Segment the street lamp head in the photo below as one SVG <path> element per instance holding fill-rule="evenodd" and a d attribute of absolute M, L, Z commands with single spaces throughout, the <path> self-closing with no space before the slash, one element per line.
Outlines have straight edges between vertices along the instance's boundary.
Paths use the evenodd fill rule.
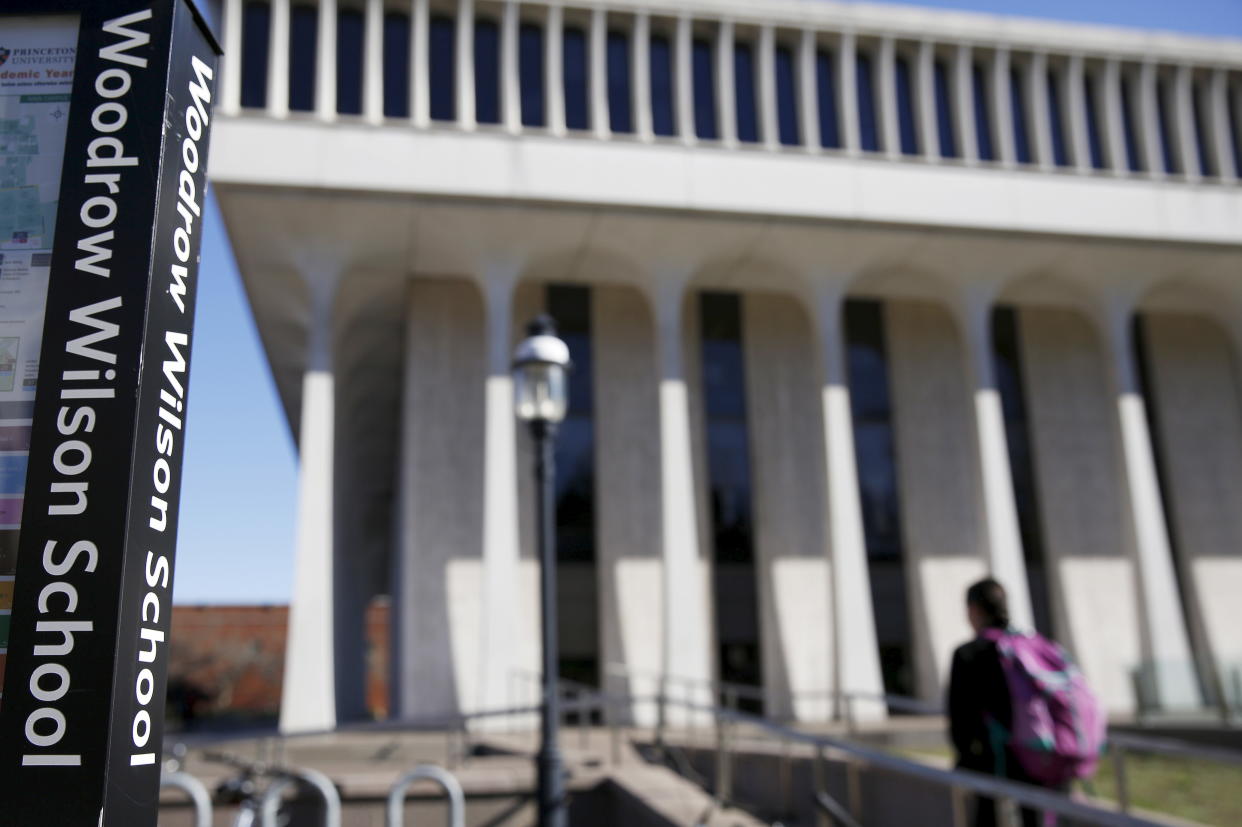
<path fill-rule="evenodd" d="M 515 352 L 512 367 L 514 385 L 516 414 L 519 420 L 530 423 L 557 424 L 564 419 L 567 409 L 567 373 L 571 366 L 568 345 L 556 335 L 555 323 L 550 316 L 543 314 L 534 319 L 527 327 L 527 337 L 518 346 Z"/>

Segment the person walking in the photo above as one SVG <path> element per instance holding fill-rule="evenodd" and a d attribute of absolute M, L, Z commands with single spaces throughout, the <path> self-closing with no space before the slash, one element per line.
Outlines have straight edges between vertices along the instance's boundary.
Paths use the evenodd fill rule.
<path fill-rule="evenodd" d="M 1006 591 L 1000 583 L 989 577 L 971 585 L 966 592 L 967 617 L 976 637 L 954 650 L 947 701 L 950 735 L 958 767 L 1067 793 L 1073 778 L 1088 778 L 1094 771 L 1104 737 L 1105 721 L 1098 703 L 1082 675 L 1061 646 L 1038 635 L 1011 629 Z M 976 797 L 974 827 L 994 827 L 998 822 L 995 801 L 987 796 Z M 1021 808 L 1022 827 L 1047 827 L 1055 821 L 1029 808 Z"/>

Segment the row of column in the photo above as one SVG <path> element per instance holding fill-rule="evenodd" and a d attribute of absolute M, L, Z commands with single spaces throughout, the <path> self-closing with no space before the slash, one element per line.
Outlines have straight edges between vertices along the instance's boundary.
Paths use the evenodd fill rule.
<path fill-rule="evenodd" d="M 537 663 L 532 560 L 523 557 L 517 433 L 509 370 L 522 262 L 498 260 L 480 268 L 475 282 L 418 281 L 420 295 L 410 298 L 394 580 L 394 716 L 410 718 L 465 708 L 500 708 L 510 702 L 513 674 Z M 618 563 L 628 579 L 606 585 L 601 601 L 615 608 L 621 657 L 627 664 L 706 685 L 713 673 L 711 618 L 695 474 L 692 375 L 687 356 L 686 308 L 693 267 L 653 267 L 645 294 L 652 334 L 645 348 L 631 327 L 612 326 L 612 335 L 633 339 L 617 367 L 656 384 L 654 455 L 634 451 L 628 480 L 642 479 L 644 456 L 658 463 L 658 533 L 647 534 L 655 553 Z M 817 348 L 822 485 L 827 581 L 821 579 L 825 620 L 800 627 L 799 651 L 820 654 L 828 670 L 789 670 L 788 687 L 797 716 L 818 715 L 798 706 L 798 694 L 831 689 L 877 695 L 883 693 L 863 533 L 842 324 L 846 282 L 817 277 L 804 297 Z M 340 613 L 357 609 L 335 598 L 333 532 L 334 385 L 332 332 L 337 272 L 308 273 L 313 315 L 302 391 L 298 547 L 281 725 L 287 731 L 332 728 L 337 720 L 341 660 Z M 1105 351 L 1119 447 L 1121 489 L 1141 603 L 1139 621 L 1147 657 L 1156 664 L 1154 692 L 1164 707 L 1193 706 L 1198 696 L 1130 333 L 1133 305 L 1111 293 L 1091 308 Z M 962 365 L 957 380 L 931 374 L 897 382 L 904 387 L 970 403 L 956 420 L 949 403 L 933 421 L 969 421 L 975 448 L 931 459 L 924 480 L 934 490 L 939 480 L 978 492 L 982 565 L 950 576 L 953 592 L 986 569 L 1009 587 L 1014 622 L 1029 629 L 1032 617 L 1008 458 L 1004 421 L 992 366 L 990 323 L 994 295 L 970 287 L 958 292 L 951 305 L 961 349 L 946 350 L 944 363 Z M 939 659 L 958 629 L 951 621 L 960 608 L 960 593 L 931 595 L 939 608 L 916 607 L 920 652 Z M 607 406 L 613 416 L 644 417 L 642 395 Z M 475 468 L 460 447 L 472 445 L 482 433 L 481 463 Z M 920 670 L 933 678 L 922 694 L 937 694 L 942 664 Z M 908 530 L 934 535 L 939 514 L 932 504 L 928 523 Z M 640 326 L 645 309 L 631 301 L 627 318 Z M 929 595 L 948 581 L 932 577 L 923 587 Z M 462 330 L 486 330 L 486 337 L 472 341 Z M 855 712 L 883 715 L 879 704 Z M 932 432 L 915 438 L 944 443 Z M 481 490 L 482 499 L 454 494 Z"/>
<path fill-rule="evenodd" d="M 794 31 L 760 24 L 751 39 L 757 48 L 757 94 L 760 140 L 771 149 L 779 146 L 775 52 L 778 41 L 796 50 L 796 95 L 801 146 L 812 151 L 821 147 L 816 55 L 826 46 L 835 54 L 835 104 L 845 154 L 861 152 L 856 55 L 865 50 L 875 60 L 879 151 L 894 159 L 901 155 L 896 61 L 900 54 L 912 64 L 912 98 L 920 156 L 931 163 L 941 160 L 934 70 L 939 55 L 949 63 L 952 130 L 962 163 L 973 166 L 981 160 L 977 140 L 975 66 L 985 66 L 987 100 L 982 103 L 989 122 L 996 161 L 1007 168 L 1017 164 L 1010 76 L 1011 67 L 1021 72 L 1032 163 L 1047 171 L 1055 167 L 1048 82 L 1050 66 L 1060 64 L 1056 76 L 1068 165 L 1082 174 L 1093 170 L 1085 79 L 1091 75 L 1103 166 L 1116 175 L 1130 175 L 1134 165 L 1156 179 L 1165 176 L 1163 136 L 1167 134 L 1182 177 L 1199 180 L 1201 146 L 1216 177 L 1228 183 L 1237 180 L 1237 145 L 1242 135 L 1242 85 L 1223 67 L 1195 67 L 1188 61 L 1166 66 L 1141 57 L 1126 62 L 1114 56 L 1013 51 L 1001 44 L 981 50 L 969 44 L 899 40 L 891 36 L 857 37 L 853 32 Z M 691 56 L 694 36 L 706 24 L 714 36 L 715 103 L 721 142 L 736 145 L 734 67 L 735 23 L 728 19 L 702 21 L 683 16 L 654 24 L 669 31 L 672 39 L 676 135 L 687 144 L 696 143 Z M 630 88 L 638 138 L 653 140 L 649 51 L 653 20 L 647 11 L 616 10 L 627 17 L 630 40 Z M 500 11 L 500 95 L 502 129 L 514 134 L 522 132 L 518 64 L 518 32 L 523 14 L 520 4 L 507 1 Z M 456 125 L 464 130 L 475 130 L 474 0 L 457 0 L 454 78 Z M 410 122 L 421 129 L 430 125 L 429 0 L 410 0 Z M 583 14 L 589 18 L 589 132 L 600 138 L 610 137 L 606 44 L 610 12 L 599 6 Z M 563 7 L 549 4 L 542 14 L 547 131 L 557 136 L 566 133 L 562 57 Z M 383 121 L 383 0 L 364 0 L 363 121 L 378 124 Z M 280 118 L 288 116 L 290 0 L 271 0 L 267 114 Z M 336 120 L 336 0 L 319 0 L 315 114 L 323 121 Z M 238 113 L 241 99 L 242 0 L 225 0 L 225 47 L 224 112 Z M 1171 74 L 1169 112 L 1162 112 L 1157 77 Z M 1128 93 L 1135 108 L 1128 125 L 1122 97 Z M 1128 131 L 1139 159 L 1129 158 Z"/>

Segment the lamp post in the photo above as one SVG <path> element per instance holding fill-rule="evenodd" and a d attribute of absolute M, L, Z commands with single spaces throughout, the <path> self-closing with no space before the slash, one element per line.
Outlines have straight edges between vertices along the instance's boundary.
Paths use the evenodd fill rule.
<path fill-rule="evenodd" d="M 542 695 L 541 744 L 537 760 L 539 826 L 544 827 L 566 827 L 566 812 L 558 738 L 559 714 L 555 539 L 554 535 L 555 469 L 554 450 L 556 431 L 567 411 L 567 374 L 570 364 L 568 346 L 557 335 L 552 317 L 541 315 L 528 324 L 527 337 L 517 346 L 512 367 L 517 418 L 526 423 L 536 444 L 535 474 L 538 504 L 537 539 L 541 562 L 540 591 L 542 635 Z"/>

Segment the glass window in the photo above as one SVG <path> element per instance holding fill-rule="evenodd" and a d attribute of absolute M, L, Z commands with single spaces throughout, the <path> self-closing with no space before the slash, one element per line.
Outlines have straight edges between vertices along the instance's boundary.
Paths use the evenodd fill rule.
<path fill-rule="evenodd" d="M 1010 96 L 1012 123 L 1015 157 L 1018 163 L 1028 164 L 1032 162 L 1032 157 L 1027 120 L 1027 110 L 1021 72 L 1015 67 L 1011 67 L 1009 74 Z"/>
<path fill-rule="evenodd" d="M 435 120 L 450 121 L 455 119 L 455 24 L 452 18 L 435 16 L 430 19 L 428 44 L 429 48 L 430 76 L 430 117 Z"/>
<path fill-rule="evenodd" d="M 1101 133 L 1097 105 L 1097 96 L 1096 78 L 1089 72 L 1084 75 L 1084 91 L 1085 121 L 1091 165 L 1095 169 L 1105 169 L 1105 164 Z"/>
<path fill-rule="evenodd" d="M 1165 173 L 1178 174 L 1182 172 L 1180 161 L 1173 138 L 1175 113 L 1171 105 L 1173 97 L 1172 80 L 1168 76 L 1158 78 L 1156 83 L 1157 103 L 1158 136 L 1160 143 Z"/>
<path fill-rule="evenodd" d="M 737 42 L 734 46 L 734 73 L 735 107 L 737 122 L 737 136 L 740 141 L 749 142 L 757 142 L 759 138 L 755 81 L 755 64 L 752 46 L 748 43 Z"/>
<path fill-rule="evenodd" d="M 593 350 L 591 320 L 591 290 L 583 286 L 551 285 L 546 290 L 547 310 L 557 322 L 558 334 L 568 345 L 573 364 L 566 417 L 558 428 L 555 450 L 555 521 L 556 553 L 560 574 L 557 592 L 558 626 L 563 646 L 558 670 L 563 677 L 598 685 L 598 596 L 594 571 L 596 556 L 596 478 L 593 403 Z"/>
<path fill-rule="evenodd" d="M 719 135 L 717 128 L 716 99 L 713 69 L 713 43 L 704 39 L 694 39 L 692 46 L 692 68 L 694 115 L 696 136 L 702 139 L 717 139 Z"/>
<path fill-rule="evenodd" d="M 558 334 L 569 346 L 573 369 L 568 385 L 569 395 L 566 417 L 558 429 L 556 446 L 557 554 L 559 560 L 593 560 L 595 556 L 594 510 L 595 506 L 593 402 L 593 352 L 590 327 L 591 295 L 589 288 L 579 286 L 553 285 L 547 288 L 547 311 L 556 321 Z"/>
<path fill-rule="evenodd" d="M 475 22 L 473 47 L 475 98 L 475 115 L 477 123 L 486 124 L 495 124 L 500 122 L 500 72 L 499 49 L 499 27 L 495 21 L 477 17 Z"/>
<path fill-rule="evenodd" d="M 661 136 L 671 136 L 675 134 L 673 81 L 671 44 L 669 38 L 663 35 L 652 35 L 649 53 L 653 134 Z"/>
<path fill-rule="evenodd" d="M 895 81 L 897 100 L 898 129 L 901 152 L 906 155 L 916 155 L 919 151 L 913 100 L 911 72 L 909 61 L 903 56 L 896 56 L 895 61 Z"/>
<path fill-rule="evenodd" d="M 610 129 L 616 133 L 630 133 L 634 132 L 632 113 L 630 35 L 624 31 L 610 30 L 607 37 L 607 53 L 606 57 Z"/>
<path fill-rule="evenodd" d="M 1123 79 L 1120 85 L 1120 96 L 1124 142 L 1128 159 L 1128 166 L 1131 171 L 1144 171 L 1145 163 L 1138 146 L 1137 139 L 1137 114 L 1133 105 L 1132 82 Z"/>
<path fill-rule="evenodd" d="M 389 12 L 384 15 L 383 24 L 383 114 L 391 118 L 404 118 L 409 116 L 409 98 L 410 42 L 409 17 L 403 13 Z"/>
<path fill-rule="evenodd" d="M 521 107 L 521 121 L 524 126 L 544 126 L 546 122 L 544 108 L 544 40 L 543 31 L 537 24 L 523 23 L 519 30 L 519 83 Z"/>
<path fill-rule="evenodd" d="M 984 67 L 980 64 L 973 64 L 972 69 L 972 79 L 973 101 L 977 147 L 980 160 L 991 161 L 996 160 L 996 154 L 993 142 L 993 129 L 992 120 L 988 103 L 988 86 Z"/>
<path fill-rule="evenodd" d="M 1018 313 L 1013 308 L 1001 307 L 994 310 L 992 316 L 993 362 L 1004 417 L 1011 476 L 1035 624 L 1040 634 L 1052 634 L 1051 610 L 1033 455 L 1023 380 Z"/>
<path fill-rule="evenodd" d="M 249 2 L 243 6 L 241 72 L 242 79 L 241 102 L 242 107 L 263 108 L 267 103 L 268 48 L 270 33 L 270 6 L 265 2 Z"/>
<path fill-rule="evenodd" d="M 856 87 L 861 149 L 868 151 L 879 151 L 876 104 L 872 72 L 872 57 L 865 52 L 859 51 L 856 55 Z"/>
<path fill-rule="evenodd" d="M 816 88 L 817 96 L 820 140 L 821 146 L 828 148 L 841 148 L 841 142 L 835 82 L 835 54 L 821 50 L 816 53 Z"/>
<path fill-rule="evenodd" d="M 799 126 L 796 96 L 797 83 L 795 77 L 795 63 L 793 51 L 789 47 L 778 46 L 775 51 L 775 65 L 776 97 L 779 140 L 782 145 L 800 145 Z"/>
<path fill-rule="evenodd" d="M 291 111 L 312 111 L 315 107 L 315 94 L 318 28 L 318 12 L 315 6 L 293 5 L 290 10 L 289 93 L 289 107 Z"/>
<path fill-rule="evenodd" d="M 914 666 L 905 563 L 903 557 L 899 489 L 888 372 L 883 306 L 879 302 L 848 300 L 843 307 L 847 361 L 861 509 L 868 562 L 868 574 L 885 691 L 908 696 L 914 694 Z"/>
<path fill-rule="evenodd" d="M 716 633 L 721 679 L 755 686 L 761 683 L 758 627 L 750 457 L 745 390 L 744 348 L 741 325 L 741 299 L 733 293 L 704 292 L 699 297 L 701 362 L 703 373 L 705 433 L 711 520 Z"/>
<path fill-rule="evenodd" d="M 1242 175 L 1242 93 L 1236 87 L 1236 83 L 1232 94 L 1227 94 L 1229 115 L 1227 119 L 1231 138 L 1230 143 L 1234 159 L 1235 170 L 1238 175 Z"/>
<path fill-rule="evenodd" d="M 1214 160 L 1210 154 L 1207 140 L 1208 128 L 1203 105 L 1205 92 L 1201 83 L 1193 83 L 1191 89 L 1191 99 L 1194 131 L 1201 175 L 1209 177 L 1218 175 Z"/>
<path fill-rule="evenodd" d="M 359 115 L 362 111 L 362 70 L 364 25 L 362 12 L 351 9 L 342 9 L 338 11 L 336 37 L 337 59 L 337 112 L 342 114 Z"/>
<path fill-rule="evenodd" d="M 566 27 L 563 31 L 563 85 L 565 100 L 565 119 L 567 128 L 582 130 L 590 128 L 589 118 L 588 83 L 589 74 L 586 33 L 582 28 Z"/>
<path fill-rule="evenodd" d="M 1066 167 L 1070 165 L 1063 114 L 1064 110 L 1060 86 L 1057 76 L 1054 72 L 1049 71 L 1046 77 L 1049 120 L 1054 165 L 1061 167 Z"/>
<path fill-rule="evenodd" d="M 934 62 L 934 88 L 938 138 L 940 155 L 946 158 L 956 158 L 960 156 L 957 146 L 954 124 L 952 97 L 950 90 L 949 69 L 946 61 L 938 60 Z"/>

